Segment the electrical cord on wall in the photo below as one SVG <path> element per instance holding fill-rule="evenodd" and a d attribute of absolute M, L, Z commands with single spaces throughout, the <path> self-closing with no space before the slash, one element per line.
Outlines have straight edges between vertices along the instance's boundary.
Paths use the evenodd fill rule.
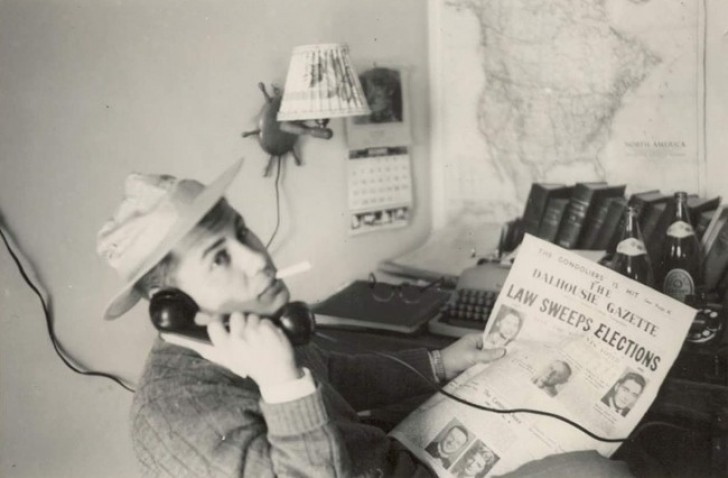
<path fill-rule="evenodd" d="M 136 391 L 121 378 L 109 373 L 86 370 L 73 363 L 74 361 L 70 356 L 63 348 L 55 336 L 52 313 L 41 292 L 29 277 L 20 260 L 11 246 L 8 239 L 5 234 L 2 227 L 0 227 L 0 235 L 5 245 L 17 267 L 24 281 L 36 295 L 42 307 L 46 322 L 48 333 L 55 351 L 65 365 L 74 372 L 82 375 L 105 378 L 113 381 L 128 391 L 132 392 Z"/>
<path fill-rule="evenodd" d="M 275 238 L 278 231 L 280 224 L 280 218 L 281 214 L 280 205 L 280 181 L 281 173 L 282 165 L 281 167 L 282 160 L 280 156 L 277 159 L 277 169 L 276 176 L 274 182 L 275 188 L 276 210 L 276 222 L 274 230 L 271 236 L 265 246 L 267 250 Z"/>

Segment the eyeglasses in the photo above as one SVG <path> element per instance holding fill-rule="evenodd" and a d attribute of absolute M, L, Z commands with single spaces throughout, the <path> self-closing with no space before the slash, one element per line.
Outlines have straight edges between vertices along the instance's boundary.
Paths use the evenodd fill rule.
<path fill-rule="evenodd" d="M 404 282 L 399 284 L 394 284 L 378 282 L 374 273 L 369 273 L 369 286 L 374 299 L 381 302 L 386 302 L 392 300 L 395 296 L 399 296 L 402 301 L 406 303 L 417 303 L 422 297 L 427 290 L 433 287 L 439 287 L 445 283 L 445 278 L 441 277 L 434 281 L 422 286 L 415 285 L 408 282 Z"/>

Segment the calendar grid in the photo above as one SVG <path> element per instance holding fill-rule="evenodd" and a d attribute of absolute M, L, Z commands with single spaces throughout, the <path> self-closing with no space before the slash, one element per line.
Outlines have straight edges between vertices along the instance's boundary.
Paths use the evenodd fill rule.
<path fill-rule="evenodd" d="M 348 166 L 349 174 L 348 202 L 350 210 L 356 211 L 393 206 L 400 206 L 411 205 L 413 196 L 410 157 L 405 148 L 380 148 L 365 150 L 356 150 L 355 154 L 351 154 Z M 366 156 L 361 152 L 366 151 Z"/>

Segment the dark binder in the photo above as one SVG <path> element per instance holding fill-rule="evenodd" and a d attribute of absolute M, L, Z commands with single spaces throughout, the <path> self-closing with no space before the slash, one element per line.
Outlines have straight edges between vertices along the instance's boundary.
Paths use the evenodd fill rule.
<path fill-rule="evenodd" d="M 603 224 L 599 231 L 597 239 L 594 244 L 594 249 L 599 250 L 606 250 L 613 236 L 618 235 L 618 226 L 620 223 L 623 225 L 622 219 L 628 203 L 627 199 L 623 197 L 617 197 L 610 200 L 608 211 Z"/>
<path fill-rule="evenodd" d="M 592 200 L 597 190 L 602 190 L 610 187 L 604 182 L 579 182 L 575 186 L 560 226 L 556 241 L 556 244 L 567 249 L 572 249 L 576 248 L 580 238 L 585 221 L 593 204 Z"/>
<path fill-rule="evenodd" d="M 658 190 L 650 190 L 630 195 L 628 202 L 628 206 L 634 208 L 636 214 L 640 220 L 640 226 L 642 226 L 641 221 L 642 213 L 645 206 L 648 202 L 658 200 L 667 196 Z M 624 223 L 625 217 L 622 215 L 606 248 L 608 253 L 613 253 L 619 240 L 619 233 L 624 227 Z"/>
<path fill-rule="evenodd" d="M 721 204 L 714 214 L 702 238 L 701 243 L 704 253 L 710 251 L 717 236 L 722 229 L 724 224 L 728 221 L 728 206 Z"/>
<path fill-rule="evenodd" d="M 595 244 L 601 227 L 605 219 L 611 199 L 617 197 L 623 197 L 626 189 L 626 185 L 610 186 L 604 189 L 596 190 L 592 199 L 593 204 L 585 219 L 580 239 L 577 245 L 578 249 L 595 249 Z"/>
<path fill-rule="evenodd" d="M 324 300 L 312 305 L 311 310 L 315 313 L 317 326 L 325 326 L 348 328 L 378 329 L 404 333 L 415 333 L 440 311 L 441 306 L 449 299 L 450 293 L 434 288 L 428 289 L 421 293 L 418 301 L 413 303 L 406 302 L 395 291 L 390 300 L 384 301 L 377 300 L 373 294 L 368 281 L 358 280 L 351 283 L 343 289 Z"/>
<path fill-rule="evenodd" d="M 713 217 L 717 210 L 708 210 L 701 212 L 698 216 L 697 221 L 694 227 L 696 235 L 701 241 Z"/>
<path fill-rule="evenodd" d="M 649 217 L 645 217 L 645 225 L 643 231 L 643 236 L 645 240 L 645 245 L 652 264 L 655 277 L 662 277 L 662 257 L 667 230 L 673 221 L 675 213 L 675 206 L 673 201 L 669 201 L 654 205 L 648 213 Z"/>
<path fill-rule="evenodd" d="M 568 198 L 552 198 L 549 201 L 540 225 L 537 236 L 542 239 L 552 243 L 555 242 L 564 213 L 570 201 Z"/>
<path fill-rule="evenodd" d="M 667 222 L 669 228 L 669 219 L 671 215 L 674 215 L 674 207 L 668 202 L 662 202 L 653 205 L 644 212 L 644 218 L 641 230 L 645 241 L 652 241 L 661 237 L 661 236 L 667 229 L 658 228 L 658 224 Z"/>
<path fill-rule="evenodd" d="M 705 258 L 703 263 L 705 284 L 706 290 L 711 291 L 717 287 L 720 280 L 724 274 L 728 266 L 728 222 L 724 222 L 721 227 L 715 239 L 712 243 L 709 250 L 706 251 Z"/>
<path fill-rule="evenodd" d="M 532 184 L 523 215 L 523 221 L 525 228 L 525 232 L 537 236 L 541 222 L 548 204 L 548 201 L 552 198 L 566 198 L 570 197 L 572 188 L 563 184 L 557 183 L 539 183 L 537 182 Z"/>
<path fill-rule="evenodd" d="M 695 228 L 700 220 L 701 213 L 715 211 L 720 204 L 721 200 L 720 196 L 710 198 L 706 198 L 697 196 L 690 196 L 688 199 L 688 206 L 691 223 Z"/>
<path fill-rule="evenodd" d="M 639 212 L 640 227 L 644 231 L 648 221 L 656 222 L 655 215 L 659 218 L 659 214 L 665 210 L 652 211 L 657 208 L 658 204 L 671 203 L 673 202 L 673 195 L 659 193 L 661 194 L 652 195 L 642 199 L 642 206 Z"/>

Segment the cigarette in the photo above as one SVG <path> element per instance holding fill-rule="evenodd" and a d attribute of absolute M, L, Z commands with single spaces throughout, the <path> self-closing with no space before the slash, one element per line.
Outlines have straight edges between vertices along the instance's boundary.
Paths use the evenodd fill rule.
<path fill-rule="evenodd" d="M 276 278 L 282 279 L 296 275 L 307 271 L 311 269 L 311 265 L 309 261 L 306 260 L 283 269 L 278 270 L 276 274 Z"/>

